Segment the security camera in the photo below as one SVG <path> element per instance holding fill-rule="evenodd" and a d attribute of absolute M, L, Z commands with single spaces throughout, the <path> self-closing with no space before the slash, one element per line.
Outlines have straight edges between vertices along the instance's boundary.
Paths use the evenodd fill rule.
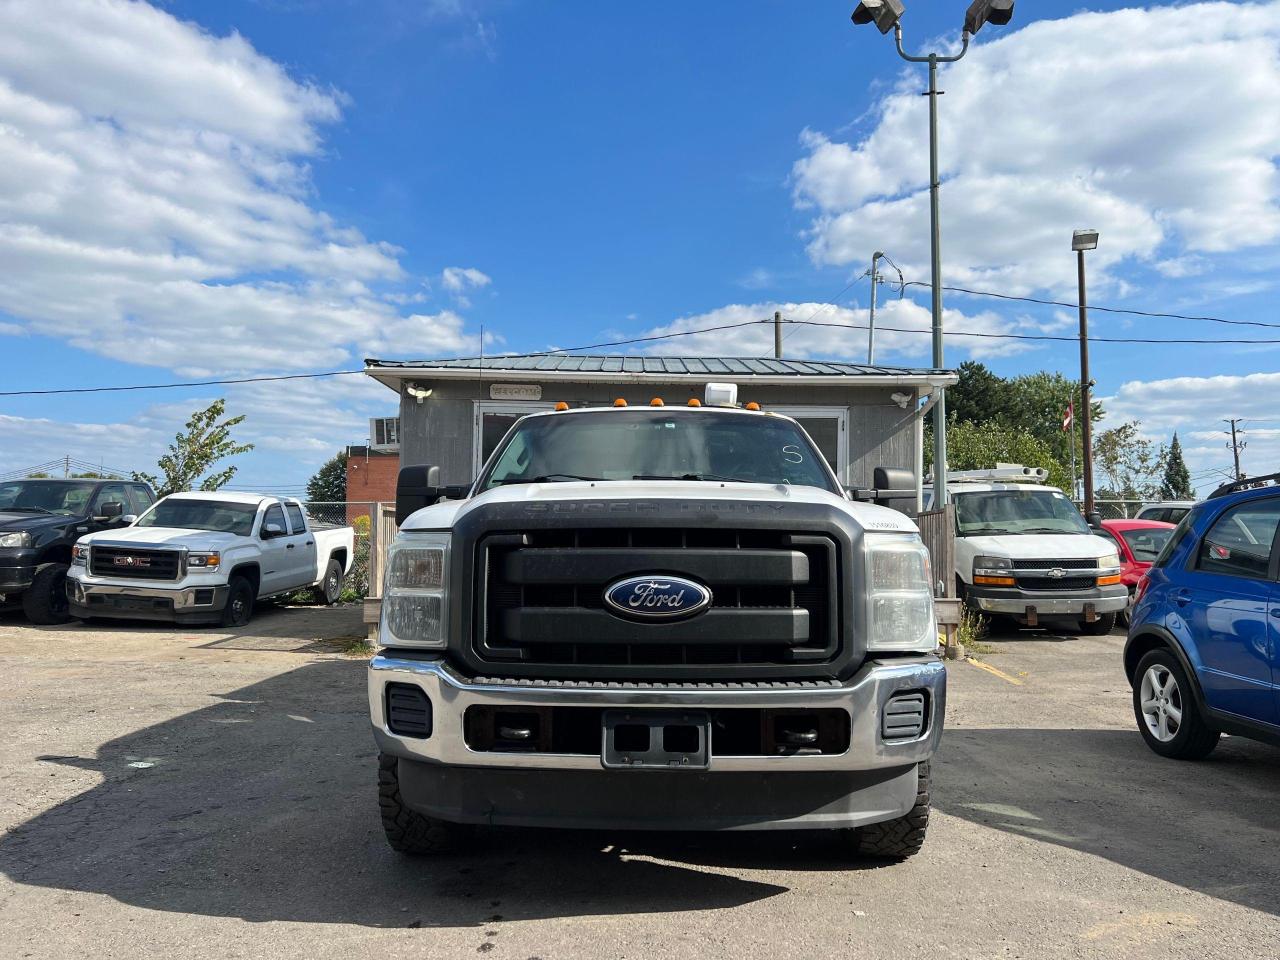
<path fill-rule="evenodd" d="M 891 395 L 891 399 L 901 408 L 905 410 L 914 398 L 912 394 L 901 392 L 896 392 Z"/>
<path fill-rule="evenodd" d="M 405 388 L 407 394 L 415 398 L 420 406 L 424 400 L 433 395 L 433 389 L 426 389 L 422 388 L 415 383 L 408 383 Z"/>

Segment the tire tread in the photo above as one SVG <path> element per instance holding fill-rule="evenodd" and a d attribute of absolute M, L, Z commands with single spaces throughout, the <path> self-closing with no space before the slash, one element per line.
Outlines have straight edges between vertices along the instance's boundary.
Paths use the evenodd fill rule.
<path fill-rule="evenodd" d="M 923 761 L 918 766 L 918 786 L 915 804 L 907 814 L 891 820 L 858 828 L 855 832 L 855 852 L 861 857 L 883 859 L 904 860 L 920 852 L 926 837 L 931 805 L 930 789 L 931 785 L 930 761 Z"/>

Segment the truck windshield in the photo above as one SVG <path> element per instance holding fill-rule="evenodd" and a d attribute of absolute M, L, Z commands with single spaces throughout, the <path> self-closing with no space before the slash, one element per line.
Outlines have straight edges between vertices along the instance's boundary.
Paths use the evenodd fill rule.
<path fill-rule="evenodd" d="M 535 416 L 519 421 L 499 448 L 479 486 L 480 491 L 508 484 L 581 480 L 628 481 L 639 479 L 726 481 L 813 486 L 832 492 L 840 492 L 819 453 L 793 421 L 765 415 L 732 415 L 709 410 L 659 411 L 650 409 Z"/>
<path fill-rule="evenodd" d="M 958 536 L 1041 534 L 1090 534 L 1091 530 L 1078 510 L 1064 494 L 1055 490 L 1005 490 L 954 494 Z"/>
<path fill-rule="evenodd" d="M 89 500 L 95 487 L 95 481 L 71 481 L 38 479 L 0 484 L 0 509 L 16 512 L 45 513 L 75 516 L 83 515 L 87 512 Z"/>
<path fill-rule="evenodd" d="M 166 499 L 160 501 L 134 524 L 140 527 L 161 527 L 224 532 L 240 536 L 250 536 L 257 509 L 257 504 L 183 499 Z"/>

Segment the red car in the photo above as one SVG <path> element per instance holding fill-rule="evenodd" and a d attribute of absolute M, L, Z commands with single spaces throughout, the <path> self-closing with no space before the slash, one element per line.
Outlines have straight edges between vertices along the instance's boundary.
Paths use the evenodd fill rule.
<path fill-rule="evenodd" d="M 1129 590 L 1131 605 L 1137 582 L 1149 568 L 1171 537 L 1175 524 L 1157 521 L 1124 519 L 1120 520 L 1104 520 L 1099 534 L 1116 542 L 1121 565 L 1122 581 Z M 1125 610 L 1119 617 L 1120 623 L 1127 625 L 1129 611 Z"/>

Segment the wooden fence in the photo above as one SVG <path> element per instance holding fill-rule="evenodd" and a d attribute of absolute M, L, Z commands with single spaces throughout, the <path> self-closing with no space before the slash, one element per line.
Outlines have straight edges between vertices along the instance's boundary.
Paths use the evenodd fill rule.
<path fill-rule="evenodd" d="M 954 505 L 948 504 L 944 509 L 919 513 L 917 520 L 923 540 L 930 554 L 935 596 L 941 598 L 952 598 L 956 597 L 955 568 L 955 528 Z"/>

